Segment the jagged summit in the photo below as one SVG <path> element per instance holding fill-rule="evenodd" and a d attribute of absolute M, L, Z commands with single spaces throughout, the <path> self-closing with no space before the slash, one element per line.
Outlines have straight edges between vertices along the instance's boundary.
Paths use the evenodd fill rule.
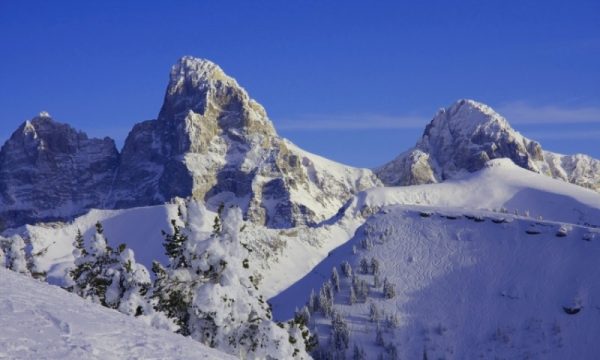
<path fill-rule="evenodd" d="M 470 99 L 460 99 L 448 108 L 443 108 L 438 111 L 430 124 L 426 129 L 424 135 L 428 135 L 429 130 L 433 127 L 437 127 L 446 126 L 451 129 L 454 133 L 459 132 L 465 134 L 471 134 L 483 128 L 488 132 L 501 132 L 502 130 L 509 129 L 510 125 L 507 120 L 487 105 Z"/>
<path fill-rule="evenodd" d="M 254 222 L 278 228 L 317 223 L 333 216 L 348 198 L 359 191 L 382 184 L 370 170 L 347 167 L 305 152 L 278 136 L 264 109 L 231 77 L 227 76 L 219 66 L 207 60 L 185 56 L 171 68 L 163 105 L 157 118 L 136 124 L 128 135 L 120 154 L 111 139 L 91 139 L 68 125 L 53 121 L 46 112 L 22 125 L 0 150 L 0 229 L 43 220 L 69 219 L 92 208 L 124 208 L 161 204 L 177 197 L 199 199 L 215 210 L 222 203 L 239 205 L 244 211 L 244 216 Z"/>
<path fill-rule="evenodd" d="M 203 199 L 211 206 L 220 202 L 232 202 L 241 206 L 250 220 L 276 227 L 287 227 L 295 224 L 319 221 L 333 214 L 352 193 L 380 183 L 370 171 L 349 168 L 337 173 L 321 167 L 307 155 L 281 139 L 277 134 L 263 107 L 251 98 L 243 88 L 217 65 L 207 60 L 187 56 L 182 58 L 172 67 L 163 105 L 157 119 L 137 124 L 127 138 L 122 155 L 122 162 L 107 204 L 113 207 L 126 207 L 162 203 L 176 196 Z"/>
<path fill-rule="evenodd" d="M 476 101 L 463 99 L 444 109 L 439 110 L 425 129 L 422 137 L 413 148 L 376 170 L 379 177 L 386 185 L 408 185 L 439 182 L 481 169 L 490 159 L 510 158 L 517 166 L 596 190 L 600 190 L 600 161 L 584 155 L 564 156 L 544 151 L 539 143 L 526 138 L 512 128 L 507 120 L 490 107 Z"/>
<path fill-rule="evenodd" d="M 109 138 L 100 139 L 90 138 L 84 133 L 73 128 L 67 124 L 52 120 L 49 116 L 38 116 L 25 122 L 13 133 L 0 150 L 0 228 L 14 226 L 33 221 L 59 219 L 80 214 L 87 209 L 99 205 L 108 191 L 119 163 L 119 154 L 113 140 Z"/>

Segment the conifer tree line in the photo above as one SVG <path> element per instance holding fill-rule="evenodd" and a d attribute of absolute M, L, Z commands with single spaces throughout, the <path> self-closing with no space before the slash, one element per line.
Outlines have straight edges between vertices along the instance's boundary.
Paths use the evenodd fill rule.
<path fill-rule="evenodd" d="M 241 210 L 237 207 L 219 206 L 210 234 L 205 233 L 198 224 L 188 221 L 189 217 L 204 218 L 206 210 L 201 203 L 190 202 L 184 213 L 179 207 L 177 218 L 170 220 L 170 229 L 163 231 L 163 246 L 168 262 L 163 264 L 155 260 L 152 265 L 153 279 L 145 266 L 136 262 L 134 251 L 124 244 L 116 245 L 106 235 L 102 224 L 97 222 L 91 234 L 85 236 L 79 229 L 73 239 L 74 266 L 68 271 L 65 289 L 93 302 L 141 319 L 149 325 L 173 331 L 243 359 L 299 359 L 308 358 L 307 351 L 316 346 L 315 341 L 308 328 L 310 313 L 307 309 L 286 323 L 275 323 L 272 318 L 270 307 L 259 290 L 260 269 L 251 261 L 250 248 L 241 235 L 245 227 Z M 32 276 L 36 270 L 25 250 L 26 244 L 20 236 L 8 239 L 0 238 L 0 266 Z"/>
<path fill-rule="evenodd" d="M 356 272 L 347 260 L 340 263 L 341 277 L 336 266 L 332 269 L 330 277 L 324 282 L 318 292 L 312 289 L 306 305 L 302 310 L 310 313 L 304 316 L 314 322 L 308 326 L 312 327 L 316 345 L 312 353 L 314 359 L 367 359 L 366 353 L 360 345 L 350 343 L 350 335 L 352 331 L 343 314 L 335 304 L 353 305 L 357 303 L 368 303 L 368 312 L 365 317 L 367 321 L 375 324 L 376 330 L 373 344 L 382 348 L 381 357 L 385 359 L 395 359 L 399 356 L 396 346 L 386 333 L 393 333 L 393 329 L 398 328 L 399 320 L 396 313 L 387 313 L 377 306 L 377 302 L 368 300 L 374 296 L 388 300 L 395 298 L 396 294 L 396 286 L 385 277 L 381 281 L 381 263 L 376 257 L 361 257 L 358 262 Z M 325 341 L 317 335 L 315 318 L 323 319 L 318 323 L 328 323 L 330 331 Z M 360 241 L 365 252 L 372 248 L 372 241 Z M 358 252 L 353 250 L 354 255 Z"/>

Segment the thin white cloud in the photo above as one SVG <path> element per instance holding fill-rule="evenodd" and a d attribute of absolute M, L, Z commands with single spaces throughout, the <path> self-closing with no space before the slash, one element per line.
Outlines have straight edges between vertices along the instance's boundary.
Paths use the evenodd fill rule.
<path fill-rule="evenodd" d="M 600 140 L 600 129 L 596 130 L 581 130 L 549 131 L 543 131 L 535 132 L 528 134 L 529 137 L 538 140 Z"/>
<path fill-rule="evenodd" d="M 512 124 L 522 125 L 533 124 L 581 124 L 596 123 L 600 124 L 600 107 L 567 107 L 552 105 L 544 105 L 538 106 L 523 102 L 513 102 L 500 106 L 497 110 L 502 115 Z"/>
<path fill-rule="evenodd" d="M 409 115 L 394 116 L 377 114 L 338 114 L 334 115 L 318 114 L 308 114 L 292 118 L 284 119 L 280 121 L 274 121 L 276 128 L 282 130 L 296 130 L 300 131 L 321 130 L 351 130 L 374 129 L 420 129 L 424 127 L 430 119 L 424 117 Z"/>

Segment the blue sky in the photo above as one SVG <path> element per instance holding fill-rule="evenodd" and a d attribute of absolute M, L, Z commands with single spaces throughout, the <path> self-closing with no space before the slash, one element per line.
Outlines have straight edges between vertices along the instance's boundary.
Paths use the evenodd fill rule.
<path fill-rule="evenodd" d="M 306 149 L 341 162 L 366 167 L 380 165 L 413 145 L 436 110 L 464 97 L 487 103 L 504 115 L 523 135 L 539 140 L 546 149 L 564 153 L 584 152 L 600 158 L 600 1 L 484 1 L 170 1 L 0 1 L 0 141 L 4 141 L 20 123 L 45 109 L 60 122 L 66 122 L 95 136 L 111 136 L 121 143 L 134 123 L 155 117 L 161 105 L 170 67 L 180 56 L 191 55 L 211 59 L 239 81 L 266 109 L 280 133 Z"/>

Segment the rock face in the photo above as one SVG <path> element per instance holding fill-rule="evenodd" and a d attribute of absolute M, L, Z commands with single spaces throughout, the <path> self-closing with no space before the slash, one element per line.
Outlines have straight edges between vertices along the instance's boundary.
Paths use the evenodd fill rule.
<path fill-rule="evenodd" d="M 520 167 L 595 190 L 600 192 L 600 161 L 585 155 L 561 155 L 543 150 L 539 143 L 524 137 L 514 130 L 505 119 L 488 106 L 472 100 L 460 100 L 449 108 L 440 110 L 426 128 L 422 137 L 414 148 L 402 154 L 392 161 L 375 170 L 380 179 L 387 185 L 406 185 L 435 183 L 483 168 L 488 159 L 509 158 Z"/>
<path fill-rule="evenodd" d="M 87 209 L 101 205 L 112 184 L 114 174 L 119 162 L 119 154 L 112 139 L 89 139 L 84 133 L 79 132 L 67 125 L 53 121 L 47 113 L 42 113 L 37 117 L 24 123 L 15 131 L 0 151 L 0 228 L 15 226 L 34 221 L 60 219 L 80 214 Z"/>
<path fill-rule="evenodd" d="M 242 207 L 251 220 L 273 227 L 287 227 L 321 221 L 330 216 L 355 192 L 381 184 L 369 170 L 345 167 L 304 152 L 278 136 L 263 107 L 248 96 L 245 90 L 215 64 L 203 59 L 184 57 L 171 70 L 169 83 L 162 108 L 157 119 L 137 124 L 127 138 L 122 154 L 122 160 L 108 204 L 112 207 L 127 207 L 161 203 L 175 196 L 200 198 L 216 209 L 221 202 L 234 203 Z"/>
<path fill-rule="evenodd" d="M 205 201 L 209 208 L 215 209 L 222 203 L 239 205 L 251 221 L 276 228 L 284 228 L 304 224 L 314 224 L 333 216 L 353 193 L 382 184 L 370 170 L 347 167 L 303 151 L 278 135 L 262 106 L 250 98 L 244 89 L 212 62 L 185 56 L 172 68 L 164 102 L 157 119 L 136 124 L 128 136 L 120 156 L 111 140 L 88 139 L 85 135 L 45 117 L 40 117 L 24 124 L 2 148 L 0 167 L 0 210 L 5 221 L 16 211 L 20 214 L 6 225 L 13 226 L 44 219 L 67 219 L 90 208 L 123 208 L 160 204 L 177 197 L 191 197 Z"/>

